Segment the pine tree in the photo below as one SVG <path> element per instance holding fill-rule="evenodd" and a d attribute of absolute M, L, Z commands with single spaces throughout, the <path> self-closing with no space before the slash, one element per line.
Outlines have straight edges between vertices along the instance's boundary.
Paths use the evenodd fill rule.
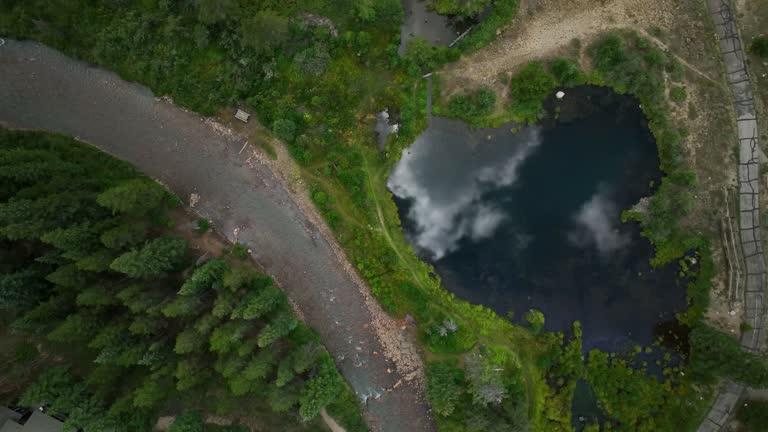
<path fill-rule="evenodd" d="M 63 367 L 53 367 L 45 370 L 32 385 L 28 386 L 26 390 L 22 395 L 19 402 L 21 406 L 35 407 L 47 404 L 52 404 L 68 388 L 74 387 L 76 382 L 68 369 Z"/>
<path fill-rule="evenodd" d="M 212 313 L 214 316 L 220 318 L 229 317 L 237 303 L 241 300 L 239 295 L 235 292 L 227 290 L 220 290 L 218 293 L 213 305 Z"/>
<path fill-rule="evenodd" d="M 272 386 L 268 396 L 268 402 L 273 411 L 278 412 L 287 412 L 299 402 L 299 397 L 301 388 L 296 384 L 286 386 L 282 387 Z"/>
<path fill-rule="evenodd" d="M 275 309 L 280 305 L 285 303 L 286 299 L 285 293 L 273 286 L 269 286 L 258 292 L 250 292 L 232 312 L 231 318 L 256 319 Z"/>
<path fill-rule="evenodd" d="M 142 335 L 150 335 L 158 333 L 167 326 L 167 323 L 161 319 L 144 315 L 135 316 L 128 329 L 132 334 L 141 336 Z"/>
<path fill-rule="evenodd" d="M 85 380 L 86 386 L 94 393 L 94 397 L 100 400 L 112 400 L 116 392 L 120 390 L 119 387 L 120 382 L 123 377 L 125 370 L 119 366 L 106 364 L 100 364 L 93 367 L 88 374 Z"/>
<path fill-rule="evenodd" d="M 146 238 L 147 232 L 147 226 L 145 222 L 141 221 L 131 221 L 116 226 L 103 232 L 100 237 L 101 243 L 109 249 L 117 250 L 121 250 L 127 247 L 136 245 L 142 242 Z"/>
<path fill-rule="evenodd" d="M 315 342 L 309 342 L 296 349 L 294 349 L 291 354 L 291 358 L 293 366 L 294 372 L 298 374 L 306 372 L 315 363 L 322 351 L 320 347 Z"/>
<path fill-rule="evenodd" d="M 97 315 L 93 314 L 86 310 L 81 310 L 70 315 L 53 330 L 47 336 L 50 340 L 63 343 L 80 343 L 87 342 L 95 336 L 102 324 Z"/>
<path fill-rule="evenodd" d="M 176 389 L 179 391 L 186 391 L 206 382 L 210 379 L 209 367 L 202 359 L 195 357 L 185 358 L 177 363 L 174 375 L 176 379 Z"/>
<path fill-rule="evenodd" d="M 463 395 L 464 391 L 464 375 L 462 369 L 454 362 L 446 360 L 429 363 L 427 370 L 427 392 L 433 408 L 439 414 L 446 417 L 452 414 Z"/>
<path fill-rule="evenodd" d="M 96 200 L 98 204 L 109 209 L 114 213 L 126 213 L 136 215 L 142 215 L 159 207 L 166 194 L 165 189 L 157 183 L 147 179 L 140 178 L 126 181 L 101 193 Z"/>
<path fill-rule="evenodd" d="M 79 260 L 89 255 L 94 252 L 99 243 L 99 237 L 103 231 L 114 223 L 110 220 L 95 223 L 91 222 L 87 222 L 57 229 L 44 234 L 40 239 L 44 242 L 50 244 L 62 251 L 62 256 L 74 260 Z"/>
<path fill-rule="evenodd" d="M 187 354 L 194 352 L 198 352 L 205 348 L 207 340 L 204 336 L 197 332 L 196 328 L 187 328 L 177 335 L 175 343 L 174 352 L 180 355 Z"/>
<path fill-rule="evenodd" d="M 118 359 L 125 348 L 130 346 L 129 332 L 128 329 L 129 323 L 121 319 L 115 319 L 107 325 L 102 328 L 88 344 L 89 348 L 99 351 L 99 355 L 95 361 L 98 363 L 113 363 L 117 364 Z"/>
<path fill-rule="evenodd" d="M 292 381 L 295 376 L 293 369 L 292 360 L 291 355 L 282 360 L 279 364 L 275 384 L 278 387 L 283 387 L 287 384 Z"/>
<path fill-rule="evenodd" d="M 187 244 L 183 239 L 171 237 L 163 237 L 154 240 L 148 243 L 141 249 L 128 252 L 115 259 L 111 266 L 113 270 L 126 274 L 131 277 L 138 278 L 147 278 L 161 276 L 174 269 L 182 260 L 186 252 Z"/>
<path fill-rule="evenodd" d="M 145 286 L 138 284 L 131 284 L 119 291 L 115 296 L 126 307 L 133 313 L 146 313 L 153 305 L 157 305 L 158 299 L 153 296 L 154 292 L 148 292 Z"/>
<path fill-rule="evenodd" d="M 70 293 L 61 293 L 51 297 L 46 301 L 40 304 L 26 313 L 20 318 L 14 321 L 10 327 L 16 331 L 42 335 L 47 334 L 67 316 L 73 308 L 74 304 L 74 296 Z"/>
<path fill-rule="evenodd" d="M 223 275 L 228 269 L 228 265 L 223 259 L 213 259 L 196 269 L 190 278 L 185 281 L 178 293 L 180 295 L 198 295 L 205 291 L 213 287 L 215 283 L 220 281 Z"/>
<path fill-rule="evenodd" d="M 210 334 L 213 330 L 220 322 L 221 320 L 217 317 L 209 313 L 202 316 L 195 322 L 194 326 L 195 330 L 202 335 L 206 336 Z"/>
<path fill-rule="evenodd" d="M 233 293 L 240 288 L 248 285 L 258 277 L 258 273 L 252 268 L 248 266 L 242 266 L 233 268 L 226 272 L 223 278 L 223 286 Z"/>
<path fill-rule="evenodd" d="M 201 306 L 202 306 L 201 300 L 197 297 L 187 296 L 177 296 L 162 308 L 163 315 L 169 318 L 188 317 L 198 314 Z"/>
<path fill-rule="evenodd" d="M 133 393 L 133 405 L 139 408 L 157 408 L 160 403 L 167 398 L 169 391 L 169 383 L 166 376 L 162 373 L 153 373 L 146 377 L 142 383 Z"/>
<path fill-rule="evenodd" d="M 318 372 L 312 377 L 307 382 L 301 393 L 299 400 L 300 406 L 299 413 L 304 420 L 309 420 L 317 416 L 322 408 L 323 408 L 333 401 L 343 389 L 343 383 L 331 359 L 326 355 L 324 360 L 319 365 Z"/>
<path fill-rule="evenodd" d="M 40 182 L 58 172 L 65 172 L 69 170 L 76 169 L 74 165 L 63 162 L 54 153 L 44 150 L 16 148 L 14 149 L 4 149 L 0 155 L 0 178 L 5 182 L 11 182 L 18 186 Z"/>
<path fill-rule="evenodd" d="M 93 272 L 105 272 L 110 270 L 110 267 L 116 256 L 113 252 L 107 249 L 99 249 L 94 252 L 78 260 L 75 264 L 76 269 Z"/>
<path fill-rule="evenodd" d="M 77 295 L 76 301 L 78 306 L 104 306 L 116 304 L 120 301 L 115 297 L 110 288 L 101 285 L 97 285 L 86 288 Z"/>
<path fill-rule="evenodd" d="M 85 432 L 92 432 L 115 431 L 118 427 L 117 423 L 112 419 L 103 415 L 105 410 L 103 402 L 94 397 L 89 398 L 84 398 L 79 402 L 77 406 L 67 413 L 67 416 L 64 422 L 64 430 L 77 430 Z"/>
<path fill-rule="evenodd" d="M 258 336 L 258 346 L 262 348 L 267 347 L 279 339 L 289 334 L 298 325 L 298 321 L 291 313 L 283 313 L 279 315 L 266 326 L 261 331 Z"/>
<path fill-rule="evenodd" d="M 217 359 L 214 366 L 215 370 L 225 378 L 225 379 L 236 378 L 247 365 L 247 359 L 234 354 L 221 354 Z"/>
<path fill-rule="evenodd" d="M 45 279 L 46 274 L 50 270 L 50 266 L 38 263 L 34 263 L 29 266 L 23 268 L 13 273 L 7 274 L 0 274 L 0 309 L 27 309 L 38 304 L 46 298 L 50 290 L 50 285 Z"/>
<path fill-rule="evenodd" d="M 210 336 L 210 350 L 213 352 L 222 353 L 226 353 L 234 349 L 240 342 L 246 333 L 251 328 L 251 323 L 244 321 L 229 321 L 217 327 Z"/>
<path fill-rule="evenodd" d="M 185 411 L 176 418 L 168 430 L 168 432 L 204 432 L 204 424 L 201 415 L 195 411 Z"/>
<path fill-rule="evenodd" d="M 257 347 L 257 340 L 253 338 L 249 338 L 242 343 L 238 348 L 236 353 L 241 357 L 247 357 L 255 351 Z"/>
<path fill-rule="evenodd" d="M 78 270 L 74 264 L 59 266 L 54 272 L 49 274 L 46 279 L 50 282 L 65 288 L 74 288 L 78 289 L 87 284 L 89 275 L 85 272 Z"/>
<path fill-rule="evenodd" d="M 276 354 L 274 350 L 260 350 L 257 355 L 253 357 L 244 370 L 241 375 L 243 379 L 253 381 L 260 381 L 267 377 L 274 369 L 276 359 L 275 356 Z"/>
<path fill-rule="evenodd" d="M 68 226 L 75 222 L 102 219 L 103 214 L 93 202 L 93 194 L 86 192 L 65 192 L 51 195 L 36 199 L 12 199 L 0 205 L 0 233 L 11 240 L 32 240 L 40 238 L 45 233 Z"/>

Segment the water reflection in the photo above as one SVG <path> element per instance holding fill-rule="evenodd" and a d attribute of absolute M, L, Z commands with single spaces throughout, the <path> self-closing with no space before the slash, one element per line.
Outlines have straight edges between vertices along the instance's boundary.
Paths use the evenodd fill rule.
<path fill-rule="evenodd" d="M 404 16 L 403 24 L 401 27 L 401 37 L 400 54 L 404 53 L 408 41 L 418 37 L 425 39 L 434 45 L 439 46 L 446 46 L 452 42 L 461 32 L 461 30 L 466 26 L 455 24 L 451 18 L 437 13 L 427 8 L 429 2 L 422 0 L 403 0 Z"/>
<path fill-rule="evenodd" d="M 652 270 L 648 263 L 653 253 L 651 245 L 640 236 L 637 225 L 620 223 L 620 212 L 652 193 L 652 184 L 660 178 L 656 148 L 635 100 L 618 96 L 605 89 L 584 87 L 570 90 L 558 108 L 567 115 L 565 120 L 549 122 L 514 133 L 506 126 L 496 129 L 471 130 L 460 121 L 434 117 L 429 127 L 403 155 L 387 183 L 398 203 L 406 234 L 418 251 L 435 265 L 447 288 L 468 301 L 487 305 L 503 315 L 512 310 L 520 318 L 530 307 L 544 311 L 549 329 L 567 330 L 575 319 L 583 322 L 585 350 L 593 347 L 614 350 L 637 344 L 651 344 L 655 322 L 674 318 L 674 313 L 685 308 L 684 288 L 677 283 L 674 267 Z"/>

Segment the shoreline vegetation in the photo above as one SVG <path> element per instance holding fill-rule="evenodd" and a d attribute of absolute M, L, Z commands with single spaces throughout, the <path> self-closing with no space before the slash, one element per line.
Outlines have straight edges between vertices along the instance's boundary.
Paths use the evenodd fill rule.
<path fill-rule="evenodd" d="M 403 150 L 427 127 L 427 86 L 421 75 L 487 44 L 517 12 L 517 0 L 496 0 L 490 16 L 454 48 L 436 48 L 416 39 L 402 58 L 397 55 L 402 8 L 398 0 L 345 2 L 308 1 L 300 6 L 288 2 L 262 10 L 246 2 L 201 0 L 196 8 L 159 1 L 114 3 L 81 1 L 70 9 L 39 0 L 0 7 L 0 35 L 38 40 L 71 55 L 118 72 L 123 78 L 147 84 L 157 95 L 170 95 L 177 104 L 207 115 L 243 102 L 288 146 L 310 188 L 310 196 L 361 275 L 385 309 L 394 316 L 415 318 L 425 351 L 426 387 L 440 431 L 514 430 L 572 431 L 571 402 L 577 380 L 588 380 L 607 419 L 600 425 L 589 425 L 587 430 L 622 431 L 681 431 L 694 429 L 708 405 L 718 375 L 755 383 L 764 382 L 765 363 L 731 348 L 733 339 L 701 324 L 714 269 L 706 240 L 689 234 L 681 226 L 696 176 L 688 169 L 678 143 L 685 132 L 672 125 L 666 113 L 664 75 L 674 80 L 681 69 L 674 59 L 635 34 L 610 34 L 589 48 L 595 69 L 585 72 L 569 59 L 530 64 L 510 80 L 511 101 L 502 116 L 494 118 L 492 94 L 478 91 L 435 111 L 479 125 L 514 119 L 526 124 L 540 120 L 543 100 L 556 88 L 589 83 L 606 86 L 639 98 L 657 142 L 664 179 L 652 198 L 648 213 L 626 212 L 625 219 L 638 221 L 657 251 L 655 265 L 682 259 L 688 279 L 689 310 L 677 318 L 691 329 L 688 365 L 665 361 L 663 381 L 648 375 L 636 352 L 611 354 L 593 351 L 583 358 L 578 322 L 571 335 L 540 333 L 515 325 L 481 305 L 472 305 L 445 291 L 432 268 L 419 259 L 403 235 L 396 208 L 386 187 L 386 178 Z M 389 139 L 384 155 L 378 152 L 372 129 L 372 114 L 386 108 L 400 120 L 400 132 Z M 334 23 L 335 36 L 327 26 L 311 26 L 300 18 L 304 11 L 326 16 Z M 457 1 L 438 1 L 438 11 L 449 11 Z"/>

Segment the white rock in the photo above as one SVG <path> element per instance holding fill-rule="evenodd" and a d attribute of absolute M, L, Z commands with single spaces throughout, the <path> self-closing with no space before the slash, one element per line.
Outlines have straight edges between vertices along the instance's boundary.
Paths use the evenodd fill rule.
<path fill-rule="evenodd" d="M 558 91 L 556 94 L 557 99 L 562 99 L 565 95 L 566 94 L 562 91 Z"/>

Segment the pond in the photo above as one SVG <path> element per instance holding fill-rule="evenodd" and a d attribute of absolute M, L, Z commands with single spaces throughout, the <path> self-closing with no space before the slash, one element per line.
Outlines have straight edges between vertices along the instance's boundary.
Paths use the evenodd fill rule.
<path fill-rule="evenodd" d="M 547 101 L 548 119 L 536 126 L 514 131 L 507 125 L 494 129 L 472 129 L 459 120 L 431 117 L 429 128 L 405 151 L 387 182 L 395 197 L 407 238 L 423 258 L 433 264 L 448 290 L 473 303 L 485 305 L 519 323 L 531 307 L 544 312 L 549 330 L 568 331 L 575 320 L 582 322 L 585 349 L 621 350 L 635 344 L 652 344 L 656 323 L 669 320 L 686 307 L 685 287 L 677 281 L 677 267 L 673 265 L 653 270 L 648 263 L 654 250 L 635 223 L 621 223 L 619 214 L 651 194 L 661 176 L 656 146 L 637 101 L 603 88 L 585 86 L 568 90 L 564 99 Z"/>

